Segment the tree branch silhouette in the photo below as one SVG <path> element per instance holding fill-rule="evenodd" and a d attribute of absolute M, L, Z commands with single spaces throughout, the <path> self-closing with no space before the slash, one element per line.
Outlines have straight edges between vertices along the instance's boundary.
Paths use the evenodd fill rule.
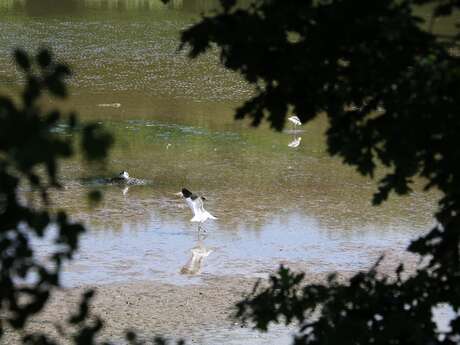
<path fill-rule="evenodd" d="M 281 130 L 291 109 L 304 123 L 323 113 L 329 119 L 327 134 L 328 154 L 341 157 L 344 163 L 354 166 L 360 174 L 373 178 L 378 167 L 385 167 L 386 174 L 379 180 L 373 203 L 379 205 L 393 193 L 403 195 L 410 192 L 414 178 L 421 177 L 426 181 L 425 190 L 437 189 L 442 192 L 434 228 L 426 235 L 412 242 L 407 251 L 421 255 L 425 263 L 409 278 L 402 279 L 403 265 L 395 272 L 397 280 L 377 275 L 377 266 L 366 272 L 356 274 L 347 284 L 341 284 L 333 277 L 324 285 L 303 285 L 300 276 L 283 267 L 272 277 L 268 288 L 258 288 L 238 305 L 237 317 L 252 321 L 257 329 L 266 330 L 270 323 L 299 321 L 300 325 L 295 344 L 455 344 L 460 336 L 459 317 L 450 322 L 451 330 L 440 333 L 432 320 L 432 309 L 442 304 L 448 304 L 458 311 L 460 300 L 459 291 L 460 155 L 459 128 L 460 60 L 436 34 L 424 29 L 424 19 L 414 13 L 414 8 L 419 5 L 432 5 L 434 18 L 449 16 L 460 7 L 460 1 L 431 0 L 395 1 L 333 0 L 329 1 L 297 0 L 257 0 L 247 8 L 237 7 L 234 1 L 221 0 L 223 11 L 205 17 L 182 33 L 182 49 L 188 49 L 189 57 L 194 58 L 217 46 L 223 66 L 240 73 L 256 90 L 256 94 L 236 111 L 236 119 L 250 117 L 255 127 L 266 119 L 274 129 Z"/>
<path fill-rule="evenodd" d="M 67 97 L 66 79 L 71 73 L 67 66 L 56 61 L 49 50 L 43 49 L 34 57 L 19 49 L 14 52 L 15 62 L 24 76 L 25 83 L 19 102 L 4 96 L 0 97 L 0 314 L 0 327 L 2 331 L 7 324 L 15 329 L 23 329 L 30 317 L 42 310 L 54 289 L 59 286 L 63 262 L 71 260 L 78 247 L 79 236 L 85 231 L 83 225 L 71 221 L 66 213 L 62 211 L 53 212 L 49 209 L 50 201 L 48 192 L 50 188 L 61 188 L 58 176 L 59 160 L 70 157 L 74 152 L 75 138 L 81 137 L 81 147 L 86 158 L 103 160 L 112 142 L 111 136 L 100 127 L 93 124 L 80 124 L 75 113 L 63 114 L 57 110 L 42 111 L 39 105 L 40 97 L 46 93 L 53 97 L 62 98 Z M 47 262 L 39 259 L 33 244 L 34 238 L 49 239 L 49 246 L 53 249 Z M 41 201 L 38 206 L 23 202 L 21 188 L 28 186 L 32 191 L 40 194 Z M 24 343 L 53 343 L 44 335 L 31 335 L 24 338 Z M 60 123 L 66 123 L 70 136 L 58 135 L 52 131 Z"/>

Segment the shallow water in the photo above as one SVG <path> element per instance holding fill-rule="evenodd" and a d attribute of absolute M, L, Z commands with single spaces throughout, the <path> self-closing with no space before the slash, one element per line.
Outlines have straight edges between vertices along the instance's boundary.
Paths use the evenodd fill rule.
<path fill-rule="evenodd" d="M 65 189 L 54 194 L 55 203 L 89 226 L 91 230 L 84 236 L 77 260 L 68 267 L 63 283 L 68 286 L 150 279 L 178 283 L 198 282 L 203 276 L 237 274 L 260 277 L 281 262 L 303 262 L 308 270 L 318 272 L 364 268 L 374 261 L 380 252 L 390 247 L 402 251 L 410 239 L 428 229 L 434 207 L 432 194 L 414 193 L 408 197 L 392 200 L 378 208 L 371 207 L 369 201 L 376 188 L 374 182 L 360 177 L 354 171 L 327 155 L 323 135 L 326 125 L 322 119 L 302 127 L 295 134 L 289 125 L 284 133 L 275 133 L 267 128 L 251 129 L 247 123 L 233 121 L 233 110 L 251 93 L 251 89 L 236 75 L 219 67 L 217 55 L 209 54 L 195 61 L 188 60 L 183 52 L 177 52 L 179 31 L 196 20 L 198 12 L 210 9 L 202 2 L 176 2 L 167 8 L 154 1 L 126 2 L 129 6 L 105 6 L 111 2 L 71 2 L 59 12 L 40 12 L 27 1 L 2 2 L 0 17 L 0 67 L 3 90 L 10 89 L 19 76 L 11 66 L 10 51 L 19 44 L 29 49 L 47 45 L 72 66 L 75 74 L 71 82 L 71 98 L 59 106 L 78 111 L 83 119 L 100 121 L 115 135 L 116 143 L 105 169 L 86 165 L 78 158 L 64 163 L 61 169 Z M 183 201 L 175 195 L 184 186 L 207 197 L 206 208 L 220 219 L 204 224 L 208 234 L 198 244 L 212 251 L 202 262 L 200 273 L 192 277 L 179 274 L 198 242 L 196 225 L 189 222 L 191 215 Z M 85 195 L 99 178 L 112 176 L 121 170 L 127 170 L 132 176 L 150 181 L 144 186 L 132 186 L 126 189 L 111 185 L 99 186 L 105 195 L 104 201 L 94 209 L 87 206 Z M 297 136 L 302 136 L 301 145 L 295 149 L 287 146 Z M 65 125 L 55 129 L 65 134 Z M 47 101 L 45 107 L 57 106 Z"/>
<path fill-rule="evenodd" d="M 91 232 L 84 237 L 81 251 L 65 276 L 67 285 L 132 280 L 157 280 L 178 283 L 196 282 L 207 275 L 241 274 L 251 276 L 261 276 L 281 262 L 304 262 L 307 270 L 314 271 L 365 269 L 376 257 L 377 253 L 389 248 L 403 250 L 409 239 L 424 231 L 429 223 L 433 205 L 426 195 L 417 193 L 403 199 L 395 199 L 379 208 L 371 207 L 369 201 L 375 189 L 374 184 L 356 175 L 351 169 L 343 168 L 340 163 L 326 156 L 319 140 L 320 123 L 304 129 L 305 144 L 294 151 L 285 145 L 291 134 L 276 134 L 266 130 L 255 131 L 244 128 L 223 129 L 187 124 L 173 124 L 159 120 L 113 120 L 105 124 L 124 142 L 119 143 L 111 156 L 110 167 L 127 170 L 134 176 L 147 180 L 149 184 L 127 188 L 113 185 L 99 186 L 105 195 L 104 201 L 94 209 L 84 208 L 85 193 L 93 187 L 89 171 L 75 161 L 63 167 L 65 189 L 55 195 L 60 205 L 90 226 Z M 205 223 L 206 234 L 204 239 L 198 239 L 197 226 L 189 222 L 192 214 L 181 198 L 175 195 L 183 185 L 206 196 L 206 208 L 219 219 Z M 213 252 L 204 260 L 202 273 L 196 277 L 185 277 L 179 273 L 198 242 Z"/>
<path fill-rule="evenodd" d="M 177 119 L 172 123 L 167 119 L 112 119 L 103 121 L 116 136 L 118 143 L 111 156 L 108 170 L 92 174 L 89 168 L 77 162 L 70 162 L 63 167 L 65 189 L 56 194 L 55 199 L 72 214 L 89 225 L 92 230 L 84 237 L 81 251 L 65 276 L 67 285 L 132 280 L 157 280 L 178 283 L 196 282 L 207 275 L 221 275 L 238 274 L 250 276 L 264 276 L 266 272 L 282 262 L 304 262 L 306 269 L 316 272 L 363 269 L 377 259 L 379 253 L 389 248 L 403 251 L 410 239 L 426 230 L 431 221 L 433 203 L 427 195 L 418 192 L 401 199 L 393 199 L 380 208 L 370 206 L 370 198 L 375 189 L 374 183 L 358 176 L 353 170 L 328 157 L 321 142 L 322 122 L 306 125 L 301 134 L 306 140 L 297 150 L 286 147 L 292 134 L 277 134 L 265 129 L 251 130 L 242 125 L 206 124 L 204 115 L 199 125 L 189 120 Z M 131 175 L 149 181 L 146 185 L 126 188 L 114 185 L 99 186 L 105 196 L 104 201 L 94 209 L 85 208 L 85 195 L 94 185 L 91 179 L 123 169 L 128 170 Z M 175 195 L 184 186 L 206 196 L 205 206 L 218 220 L 205 222 L 205 239 L 198 240 L 197 225 L 190 222 L 191 213 L 181 198 Z M 200 276 L 186 277 L 179 273 L 198 243 L 213 251 L 204 261 Z"/>

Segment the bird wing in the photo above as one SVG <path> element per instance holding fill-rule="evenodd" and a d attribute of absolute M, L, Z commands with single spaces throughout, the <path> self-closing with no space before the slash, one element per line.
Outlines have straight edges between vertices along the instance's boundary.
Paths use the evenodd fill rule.
<path fill-rule="evenodd" d="M 203 222 L 207 220 L 208 219 L 218 219 L 212 215 L 207 211 L 204 209 L 203 202 L 203 198 L 192 194 L 192 195 L 184 199 L 191 210 L 192 210 L 193 214 L 193 218 L 190 220 L 193 222 Z"/>
<path fill-rule="evenodd" d="M 209 211 L 204 210 L 204 212 L 203 216 L 204 220 L 209 219 L 219 219 L 208 212 Z"/>
<path fill-rule="evenodd" d="M 202 199 L 198 197 L 194 199 L 190 198 L 186 198 L 186 201 L 192 211 L 194 216 L 191 220 L 193 222 L 202 222 L 206 219 L 204 211 Z"/>
<path fill-rule="evenodd" d="M 296 125 L 301 125 L 301 123 L 300 119 L 296 116 L 295 115 L 290 117 L 287 119 Z"/>
<path fill-rule="evenodd" d="M 196 202 L 189 197 L 187 198 L 185 198 L 185 200 L 187 204 L 192 211 L 195 216 L 196 214 Z"/>

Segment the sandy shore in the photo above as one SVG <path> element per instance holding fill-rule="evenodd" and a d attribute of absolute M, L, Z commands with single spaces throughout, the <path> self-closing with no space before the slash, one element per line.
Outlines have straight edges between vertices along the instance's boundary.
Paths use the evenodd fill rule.
<path fill-rule="evenodd" d="M 238 321 L 231 318 L 236 302 L 240 301 L 244 295 L 251 291 L 257 279 L 237 276 L 211 276 L 203 279 L 202 283 L 198 284 L 181 286 L 152 281 L 93 286 L 85 286 L 60 290 L 56 292 L 44 311 L 30 322 L 27 328 L 31 331 L 45 331 L 59 338 L 54 325 L 67 319 L 70 311 L 76 311 L 82 293 L 88 289 L 95 289 L 92 312 L 106 321 L 99 339 L 124 343 L 124 333 L 128 330 L 135 330 L 144 339 L 151 339 L 156 335 L 163 335 L 173 339 L 185 339 L 187 343 L 198 344 L 289 344 L 291 340 L 291 332 L 295 328 L 275 327 L 268 333 L 263 334 L 242 327 Z M 402 257 L 392 256 L 382 264 L 382 271 L 390 274 Z M 326 273 L 319 274 L 307 271 L 305 281 L 309 283 L 325 281 Z M 289 263 L 289 267 L 296 271 L 305 270 L 305 264 L 297 263 Z M 17 338 L 9 332 L 4 340 L 12 344 L 17 342 Z M 340 279 L 344 281 L 354 273 L 350 272 L 340 272 Z M 405 258 L 413 267 L 416 258 Z"/>
<path fill-rule="evenodd" d="M 44 331 L 62 339 L 57 333 L 54 325 L 59 322 L 63 324 L 71 312 L 75 312 L 82 295 L 87 289 L 94 289 L 96 293 L 92 305 L 92 313 L 104 319 L 104 327 L 98 339 L 115 341 L 117 343 L 124 343 L 124 333 L 128 330 L 135 330 L 144 339 L 151 339 L 156 335 L 161 335 L 173 339 L 186 339 L 187 343 L 214 344 L 229 334 L 243 337 L 250 329 L 242 329 L 240 324 L 235 320 L 231 318 L 235 303 L 240 300 L 244 294 L 251 290 L 256 280 L 239 277 L 215 277 L 205 280 L 203 284 L 181 286 L 152 282 L 140 282 L 94 286 L 87 286 L 56 291 L 51 301 L 43 312 L 32 320 L 28 325 L 28 331 Z M 18 339 L 15 335 L 8 332 L 6 339 L 9 344 L 17 343 Z M 255 338 L 260 337 L 254 333 Z"/>

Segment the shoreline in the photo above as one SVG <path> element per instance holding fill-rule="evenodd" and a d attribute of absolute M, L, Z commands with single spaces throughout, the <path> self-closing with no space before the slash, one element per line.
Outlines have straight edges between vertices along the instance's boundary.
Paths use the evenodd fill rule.
<path fill-rule="evenodd" d="M 117 344 L 125 344 L 124 333 L 131 330 L 135 331 L 141 340 L 152 340 L 156 336 L 163 336 L 167 339 L 177 340 L 184 339 L 187 344 L 199 344 L 208 345 L 220 343 L 231 344 L 292 344 L 292 333 L 296 325 L 271 327 L 269 333 L 261 333 L 241 326 L 240 322 L 231 318 L 235 304 L 251 291 L 258 278 L 239 276 L 205 276 L 200 283 L 192 283 L 188 285 L 178 285 L 153 281 L 141 281 L 106 284 L 94 284 L 56 290 L 44 310 L 30 321 L 26 330 L 34 332 L 43 331 L 56 337 L 63 344 L 68 343 L 58 336 L 54 325 L 58 322 L 63 323 L 71 313 L 76 313 L 83 292 L 89 289 L 94 289 L 96 293 L 91 303 L 91 312 L 105 321 L 104 326 L 97 339 L 101 341 L 111 341 Z M 296 272 L 305 271 L 305 284 L 325 282 L 328 273 L 315 273 L 306 271 L 304 263 L 291 263 L 285 265 Z M 409 263 L 409 272 L 415 268 L 415 258 L 402 258 L 397 255 L 392 259 L 383 261 L 379 272 L 391 276 L 397 263 L 403 261 Z M 2 340 L 7 344 L 17 344 L 17 334 L 8 331 Z M 357 271 L 337 271 L 339 281 L 344 282 Z M 266 273 L 274 273 L 278 268 Z"/>

